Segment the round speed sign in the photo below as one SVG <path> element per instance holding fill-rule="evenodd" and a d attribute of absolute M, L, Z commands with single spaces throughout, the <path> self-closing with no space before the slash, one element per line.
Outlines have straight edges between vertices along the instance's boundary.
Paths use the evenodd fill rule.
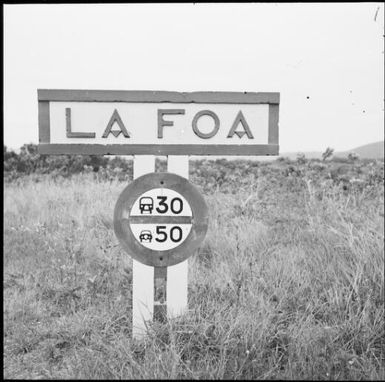
<path fill-rule="evenodd" d="M 161 267 L 174 265 L 185 260 L 196 250 L 203 240 L 207 231 L 208 220 L 207 207 L 203 198 L 199 192 L 187 179 L 172 173 L 151 173 L 139 177 L 125 188 L 121 194 L 116 204 L 114 214 L 114 228 L 116 235 L 126 252 L 135 259 L 147 265 Z"/>

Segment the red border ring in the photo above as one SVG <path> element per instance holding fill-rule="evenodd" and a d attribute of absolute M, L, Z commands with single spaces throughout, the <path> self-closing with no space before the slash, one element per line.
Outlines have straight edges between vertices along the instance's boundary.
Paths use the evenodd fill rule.
<path fill-rule="evenodd" d="M 128 185 L 121 193 L 115 206 L 114 215 L 114 231 L 119 241 L 127 253 L 136 260 L 147 265 L 157 267 L 165 267 L 177 264 L 185 260 L 195 252 L 204 240 L 208 226 L 208 210 L 204 199 L 196 187 L 191 184 L 187 179 L 172 173 L 156 173 L 155 172 L 141 176 Z M 130 212 L 133 205 L 140 195 L 154 188 L 159 188 L 161 187 L 171 189 L 181 194 L 187 201 L 190 205 L 192 212 L 192 226 L 189 234 L 179 247 L 162 251 L 157 251 L 144 247 L 137 241 L 132 232 L 130 224 Z"/>

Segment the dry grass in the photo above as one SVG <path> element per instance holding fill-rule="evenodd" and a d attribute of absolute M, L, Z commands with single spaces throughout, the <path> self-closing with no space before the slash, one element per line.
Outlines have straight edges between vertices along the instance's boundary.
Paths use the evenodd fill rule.
<path fill-rule="evenodd" d="M 4 378 L 115 379 L 147 378 L 226 379 L 384 379 L 384 258 L 383 183 L 344 191 L 338 185 L 312 180 L 311 176 L 271 178 L 267 174 L 259 177 L 252 188 L 234 189 L 234 193 L 204 192 L 210 211 L 209 232 L 200 253 L 190 259 L 188 314 L 164 325 L 153 325 L 146 340 L 140 343 L 131 340 L 131 263 L 119 246 L 112 227 L 112 212 L 118 196 L 126 184 L 116 181 L 97 181 L 90 175 L 53 179 L 41 176 L 38 182 L 31 176 L 5 185 L 4 204 Z"/>

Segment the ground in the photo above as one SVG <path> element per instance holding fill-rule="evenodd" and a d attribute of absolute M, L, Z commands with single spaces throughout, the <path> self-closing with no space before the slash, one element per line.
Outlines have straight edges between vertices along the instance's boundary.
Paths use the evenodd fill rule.
<path fill-rule="evenodd" d="M 384 308 L 384 161 L 309 161 L 303 158 L 299 161 L 279 160 L 264 163 L 256 162 L 199 161 L 190 165 L 190 179 L 203 193 L 209 208 L 210 223 L 206 239 L 199 251 L 189 259 L 189 309 L 186 315 L 165 324 L 152 324 L 145 342 L 131 340 L 131 262 L 118 243 L 112 227 L 112 214 L 118 196 L 130 180 L 114 173 L 107 176 L 91 172 L 66 177 L 34 174 L 6 181 L 4 189 L 4 378 L 113 379 L 149 378 L 222 379 L 350 379 L 381 380 L 385 379 Z"/>

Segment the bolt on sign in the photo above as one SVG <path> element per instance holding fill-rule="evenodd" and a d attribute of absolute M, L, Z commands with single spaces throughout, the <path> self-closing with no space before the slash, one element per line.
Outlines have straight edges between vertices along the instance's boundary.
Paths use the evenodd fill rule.
<path fill-rule="evenodd" d="M 182 93 L 158 91 L 111 91 L 89 90 L 38 90 L 39 110 L 39 152 L 43 154 L 148 155 L 278 155 L 278 121 L 279 93 L 198 92 L 192 93 Z"/>
<path fill-rule="evenodd" d="M 279 93 L 215 92 L 201 92 L 185 93 L 158 91 L 49 90 L 38 90 L 39 122 L 39 153 L 44 154 L 126 155 L 134 155 L 134 181 L 123 190 L 117 201 L 114 212 L 114 231 L 122 247 L 132 258 L 133 295 L 132 299 L 133 337 L 141 338 L 145 335 L 148 320 L 163 320 L 183 314 L 187 309 L 187 291 L 188 257 L 195 253 L 203 241 L 207 230 L 208 218 L 207 205 L 198 191 L 188 180 L 188 155 L 279 155 L 278 134 Z M 168 173 L 155 173 L 155 155 L 167 155 Z"/>

